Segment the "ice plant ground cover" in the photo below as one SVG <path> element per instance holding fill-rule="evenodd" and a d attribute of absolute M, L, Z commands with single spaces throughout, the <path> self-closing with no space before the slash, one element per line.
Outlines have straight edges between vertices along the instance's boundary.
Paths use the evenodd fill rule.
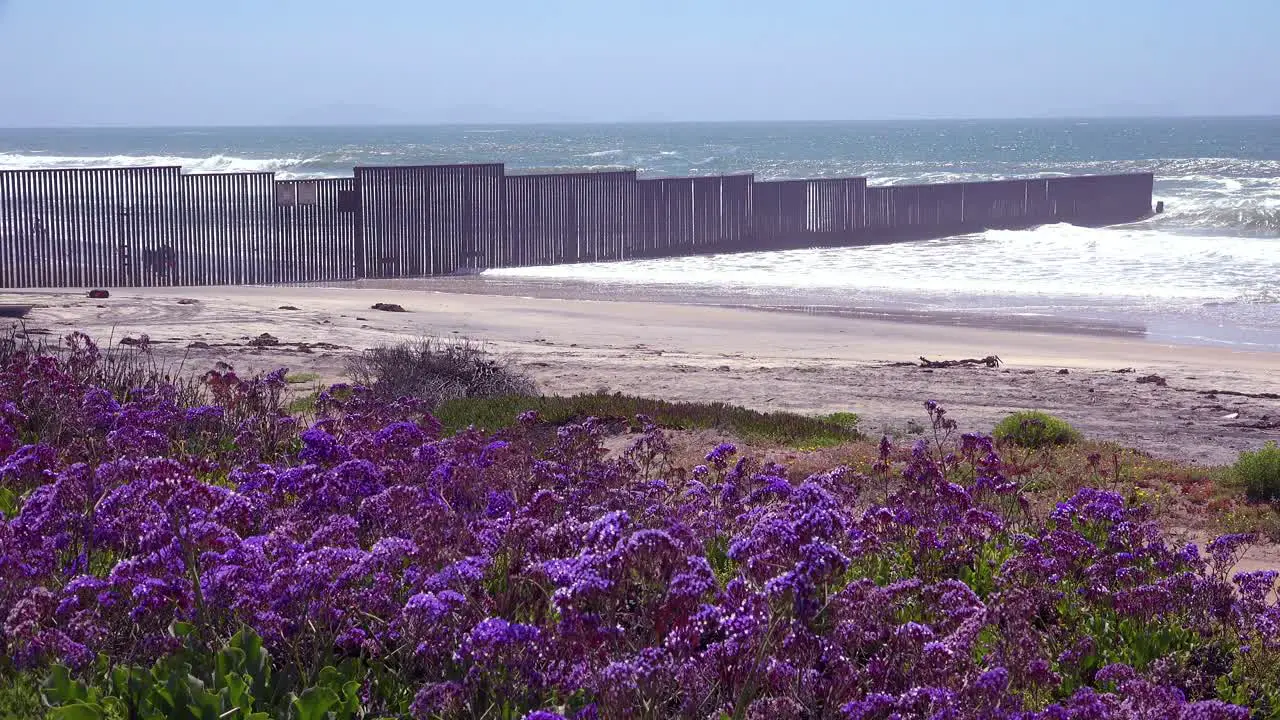
<path fill-rule="evenodd" d="M 82 335 L 62 355 L 10 352 L 0 376 L 0 702 L 29 702 L 37 684 L 50 716 L 65 718 L 845 718 L 863 720 L 926 718 L 1280 718 L 1280 609 L 1268 597 L 1276 572 L 1229 574 L 1249 536 L 1223 536 L 1202 549 L 1167 545 L 1149 509 L 1102 490 L 1084 489 L 1043 518 L 1033 512 L 985 436 L 958 436 L 943 408 L 927 404 L 932 430 L 900 463 L 888 439 L 867 475 L 840 468 L 803 478 L 720 445 L 689 471 L 671 466 L 663 433 L 652 426 L 624 453 L 610 456 L 593 421 L 562 427 L 550 440 L 532 413 L 497 437 L 469 431 L 443 438 L 439 424 L 415 402 L 378 402 L 359 388 L 336 386 L 318 398 L 316 422 L 306 427 L 278 409 L 284 371 L 246 381 L 223 369 L 205 377 L 208 405 L 190 406 L 191 394 L 160 379 L 127 389 L 104 381 L 101 352 Z"/>

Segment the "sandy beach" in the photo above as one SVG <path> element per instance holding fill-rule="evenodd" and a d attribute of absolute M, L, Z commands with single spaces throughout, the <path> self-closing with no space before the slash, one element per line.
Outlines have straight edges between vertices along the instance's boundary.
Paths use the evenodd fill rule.
<path fill-rule="evenodd" d="M 562 394 L 602 390 L 681 400 L 730 402 L 762 410 L 776 409 L 810 413 L 857 412 L 867 433 L 898 429 L 925 418 L 921 403 L 934 398 L 948 407 L 963 429 L 986 431 L 1007 412 L 1035 407 L 1062 416 L 1093 438 L 1114 440 L 1160 456 L 1207 464 L 1230 463 L 1239 452 L 1280 437 L 1280 355 L 1205 347 L 1169 345 L 1088 329 L 960 326 L 943 318 L 874 319 L 668 303 L 532 297 L 441 292 L 422 282 L 426 290 L 389 287 L 240 287 L 120 289 L 105 300 L 89 300 L 80 290 L 0 293 L 0 302 L 24 302 L 36 305 L 25 321 L 27 329 L 60 335 L 79 328 L 100 339 L 148 336 L 164 356 L 184 358 L 187 367 L 202 370 L 222 359 L 243 371 L 283 368 L 318 373 L 325 382 L 341 380 L 346 355 L 367 347 L 422 335 L 465 337 L 485 342 L 528 368 L 544 392 Z M 918 368 L 921 355 L 933 360 L 994 356 L 1004 361 L 1000 368 Z M 408 312 L 396 313 L 369 309 L 375 302 L 399 303 Z M 266 332 L 280 344 L 259 348 L 247 343 Z"/>

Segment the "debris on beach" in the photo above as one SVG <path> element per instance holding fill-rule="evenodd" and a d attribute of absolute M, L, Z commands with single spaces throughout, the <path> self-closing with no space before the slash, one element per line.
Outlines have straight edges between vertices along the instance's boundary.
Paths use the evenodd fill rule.
<path fill-rule="evenodd" d="M 150 345 L 150 340 L 149 336 L 144 334 L 136 338 L 129 336 L 127 336 L 119 341 L 119 345 L 134 347 L 146 347 Z"/>
<path fill-rule="evenodd" d="M 262 333 L 261 335 L 249 341 L 248 345 L 255 347 L 265 347 L 278 345 L 280 343 L 279 339 L 268 333 Z"/>
<path fill-rule="evenodd" d="M 980 359 L 969 358 L 969 359 L 950 360 L 932 361 L 922 356 L 919 359 L 921 363 L 920 367 L 927 368 L 944 368 L 963 367 L 984 366 L 990 368 L 996 368 L 1000 366 L 1002 362 L 998 356 L 994 355 L 990 355 Z"/>
<path fill-rule="evenodd" d="M 1213 398 L 1219 395 L 1257 399 L 1280 400 L 1280 393 L 1267 392 L 1257 393 L 1252 393 L 1230 390 L 1213 389 L 1196 391 L 1200 394 Z"/>
<path fill-rule="evenodd" d="M 283 305 L 278 307 L 279 310 L 294 311 L 298 311 L 300 308 L 290 305 Z"/>
<path fill-rule="evenodd" d="M 88 297 L 91 299 L 106 299 L 110 297 L 109 291 L 102 289 L 95 289 L 88 292 Z"/>
<path fill-rule="evenodd" d="M 194 299 L 188 298 L 178 299 L 177 304 L 182 305 L 193 305 L 198 304 L 199 301 Z"/>
<path fill-rule="evenodd" d="M 1230 423 L 1226 426 L 1231 427 L 1262 430 L 1275 430 L 1280 429 L 1280 417 L 1274 418 L 1265 415 L 1257 420 L 1237 423 Z"/>
<path fill-rule="evenodd" d="M 1153 384 L 1159 387 L 1167 387 L 1167 379 L 1157 374 L 1151 374 L 1137 378 L 1136 382 L 1142 384 Z"/>
<path fill-rule="evenodd" d="M 380 302 L 373 305 L 371 309 L 389 312 L 407 312 L 401 305 L 392 303 L 382 303 Z"/>
<path fill-rule="evenodd" d="M 210 349 L 211 347 L 209 344 L 203 341 L 196 341 L 191 343 L 186 347 L 189 349 Z"/>
<path fill-rule="evenodd" d="M 1059 375 L 1069 375 L 1070 373 L 1069 369 L 1065 368 L 1064 368 L 1057 371 L 1058 376 Z"/>
<path fill-rule="evenodd" d="M 330 351 L 339 350 L 350 350 L 350 346 L 345 346 L 324 342 L 309 343 L 305 342 L 299 342 L 288 344 L 294 346 L 297 352 L 305 354 L 310 354 L 317 350 L 326 350 Z"/>

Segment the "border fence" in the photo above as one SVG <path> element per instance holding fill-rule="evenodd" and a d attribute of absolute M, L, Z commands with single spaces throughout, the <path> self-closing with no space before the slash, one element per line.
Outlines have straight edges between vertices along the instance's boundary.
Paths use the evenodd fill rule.
<path fill-rule="evenodd" d="M 501 164 L 357 168 L 351 178 L 278 181 L 272 173 L 185 174 L 177 167 L 0 171 L 0 288 L 261 284 L 439 276 L 494 268 L 822 246 L 849 246 L 957 235 L 991 229 L 1020 229 L 1056 222 L 1099 226 L 1134 221 L 1151 215 L 1154 175 L 1147 173 L 914 185 L 868 186 L 866 177 L 757 181 L 752 174 L 642 179 L 633 171 L 550 174 L 509 174 Z"/>

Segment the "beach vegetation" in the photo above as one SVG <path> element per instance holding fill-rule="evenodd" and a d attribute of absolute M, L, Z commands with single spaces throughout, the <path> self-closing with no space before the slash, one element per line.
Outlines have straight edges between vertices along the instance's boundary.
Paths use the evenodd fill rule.
<path fill-rule="evenodd" d="M 466 339 L 424 337 L 419 339 L 371 348 L 351 357 L 347 363 L 347 373 L 355 384 L 368 389 L 377 397 L 388 400 L 408 397 L 422 401 L 433 408 L 446 401 L 464 398 L 494 398 L 516 395 L 531 395 L 536 393 L 536 385 L 529 374 L 505 357 L 491 351 L 482 344 Z"/>
<path fill-rule="evenodd" d="M 12 665 L 0 657 L 0 720 L 28 720 L 45 717 L 49 710 L 42 698 L 40 690 L 41 676 L 37 673 L 16 671 Z"/>
<path fill-rule="evenodd" d="M 23 717 L 308 719 L 405 718 L 545 720 L 635 718 L 933 718 L 1015 720 L 1158 717 L 1234 720 L 1280 717 L 1280 653 L 1274 571 L 1234 572 L 1255 536 L 1229 533 L 1200 546 L 1171 542 L 1132 475 L 1105 478 L 1106 458 L 1086 460 L 1104 481 L 1039 507 L 991 436 L 963 433 L 937 402 L 926 403 L 927 433 L 902 446 L 887 436 L 874 443 L 869 466 L 799 472 L 725 441 L 704 449 L 695 466 L 672 461 L 672 437 L 651 417 L 628 418 L 635 433 L 613 449 L 611 420 L 578 413 L 555 427 L 533 407 L 494 433 L 471 427 L 451 433 L 424 398 L 386 396 L 356 384 L 322 390 L 306 424 L 284 411 L 285 370 L 243 380 L 222 369 L 200 380 L 202 406 L 162 384 L 118 399 L 83 369 L 101 356 L 89 339 L 77 335 L 60 354 L 11 354 L 0 368 L 0 702 Z"/>
<path fill-rule="evenodd" d="M 1232 468 L 1235 479 L 1245 488 L 1246 493 L 1251 500 L 1270 501 L 1280 500 L 1280 448 L 1275 441 L 1269 441 L 1261 448 L 1255 451 L 1243 451 Z"/>
<path fill-rule="evenodd" d="M 1255 503 L 1235 504 L 1221 515 L 1221 519 L 1215 526 L 1227 533 L 1251 533 L 1273 544 L 1280 543 L 1280 509 L 1270 504 L 1262 505 Z"/>
<path fill-rule="evenodd" d="M 299 395 L 290 400 L 286 406 L 286 412 L 293 416 L 301 418 L 308 418 L 313 416 L 316 410 L 316 405 L 322 391 L 317 390 L 305 394 Z"/>
<path fill-rule="evenodd" d="M 1075 443 L 1082 439 L 1082 435 L 1066 421 L 1045 412 L 1032 410 L 1013 413 L 1001 420 L 994 428 L 993 435 L 999 441 L 1031 449 L 1040 449 L 1051 446 Z"/>
<path fill-rule="evenodd" d="M 856 430 L 860 421 L 860 416 L 853 412 L 842 411 L 828 414 L 821 418 L 828 422 L 846 427 L 852 430 Z"/>
<path fill-rule="evenodd" d="M 640 431 L 635 417 L 643 416 L 659 427 L 670 430 L 713 429 L 724 431 L 743 441 L 809 448 L 832 447 L 862 438 L 856 428 L 856 415 L 845 413 L 824 417 L 814 417 L 788 412 L 761 412 L 723 403 L 676 402 L 631 396 L 618 393 L 592 393 L 569 396 L 538 396 L 520 395 L 491 398 L 471 398 L 446 401 L 436 408 L 435 415 L 447 432 L 457 432 L 472 426 L 487 433 L 513 427 L 522 413 L 535 411 L 543 423 L 557 427 L 595 417 L 597 422 L 623 430 Z"/>

